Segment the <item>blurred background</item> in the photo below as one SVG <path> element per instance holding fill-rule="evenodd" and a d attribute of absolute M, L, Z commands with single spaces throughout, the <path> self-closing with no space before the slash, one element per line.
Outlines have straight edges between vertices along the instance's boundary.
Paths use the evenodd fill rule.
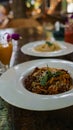
<path fill-rule="evenodd" d="M 65 19 L 66 14 L 73 13 L 73 0 L 0 0 L 0 27 L 1 27 L 4 21 L 4 19 L 8 18 L 8 22 L 7 20 L 4 24 L 5 27 L 6 25 L 10 20 L 18 18 L 31 18 L 35 19 L 39 21 L 42 21 L 43 18 L 45 20 L 47 16 L 49 21 L 53 21 L 60 20 L 62 22 L 64 22 L 64 17 Z"/>

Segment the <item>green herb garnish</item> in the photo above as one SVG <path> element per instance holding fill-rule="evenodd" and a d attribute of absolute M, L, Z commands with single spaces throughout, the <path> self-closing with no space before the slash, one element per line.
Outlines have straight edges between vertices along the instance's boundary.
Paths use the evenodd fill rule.
<path fill-rule="evenodd" d="M 52 73 L 49 71 L 47 71 L 45 75 L 40 78 L 40 84 L 43 86 L 45 86 L 47 81 L 52 77 Z"/>
<path fill-rule="evenodd" d="M 48 46 L 52 46 L 54 44 L 50 43 L 52 42 L 46 41 L 46 43 Z"/>
<path fill-rule="evenodd" d="M 61 72 L 60 71 L 54 72 L 56 73 L 51 73 L 51 71 L 47 71 L 44 76 L 43 75 L 40 79 L 40 84 L 43 86 L 45 86 L 48 80 L 49 80 L 53 77 L 55 77 L 60 76 Z"/>
<path fill-rule="evenodd" d="M 48 79 L 48 76 L 46 75 L 40 78 L 40 84 L 43 86 L 45 86 Z"/>
<path fill-rule="evenodd" d="M 56 71 L 58 72 L 53 73 L 53 77 L 55 77 L 60 76 L 61 72 L 60 71 Z"/>

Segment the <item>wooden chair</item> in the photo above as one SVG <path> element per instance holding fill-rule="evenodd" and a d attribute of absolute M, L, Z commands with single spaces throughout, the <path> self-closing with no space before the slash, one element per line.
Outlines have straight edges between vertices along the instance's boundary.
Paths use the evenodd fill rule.
<path fill-rule="evenodd" d="M 34 19 L 30 18 L 31 19 L 20 18 L 18 19 L 13 19 L 7 24 L 7 28 L 17 28 L 30 27 L 28 28 L 33 27 L 41 26 L 39 22 Z"/>

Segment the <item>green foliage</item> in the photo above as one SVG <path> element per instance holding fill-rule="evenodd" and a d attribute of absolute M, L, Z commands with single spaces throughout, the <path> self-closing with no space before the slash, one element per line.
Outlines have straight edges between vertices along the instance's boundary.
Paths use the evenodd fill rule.
<path fill-rule="evenodd" d="M 44 76 L 43 75 L 40 79 L 40 84 L 43 86 L 45 86 L 48 80 L 49 80 L 53 77 L 57 77 L 60 76 L 61 72 L 60 71 L 54 72 L 56 73 L 51 73 L 51 71 L 47 71 Z"/>
<path fill-rule="evenodd" d="M 48 41 L 46 41 L 46 43 L 48 46 L 52 46 L 54 44 Z"/>

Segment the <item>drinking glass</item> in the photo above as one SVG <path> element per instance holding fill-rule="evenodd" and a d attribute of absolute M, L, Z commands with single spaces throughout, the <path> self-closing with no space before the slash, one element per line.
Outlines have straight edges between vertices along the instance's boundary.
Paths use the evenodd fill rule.
<path fill-rule="evenodd" d="M 18 34 L 12 33 L 14 34 L 5 33 L 5 34 L 1 36 L 0 34 L 0 77 L 10 66 L 10 61 L 13 49 L 12 38 L 14 40 L 18 40 L 23 38 Z M 0 100 L 0 109 L 2 109 L 2 103 Z M 1 101 L 1 97 L 0 99 Z"/>
<path fill-rule="evenodd" d="M 49 41 L 53 41 L 54 39 L 52 34 L 53 32 L 53 28 L 54 28 L 53 24 L 52 24 L 48 22 L 44 22 L 43 25 L 44 32 L 45 38 L 45 40 Z"/>
<path fill-rule="evenodd" d="M 11 55 L 12 55 L 13 46 L 11 41 L 9 42 L 5 39 L 4 38 L 0 38 L 0 62 L 2 67 L 6 69 L 5 70 L 9 68 L 10 64 Z"/>
<path fill-rule="evenodd" d="M 10 61 L 12 53 L 13 47 L 12 43 L 10 42 L 12 41 L 8 42 L 5 38 L 1 37 L 0 38 L 0 77 L 10 66 Z M 0 99 L 0 109 L 4 108 L 3 107 L 3 103 L 1 97 Z"/>
<path fill-rule="evenodd" d="M 65 28 L 65 33 L 64 38 L 65 42 L 67 42 L 73 44 L 73 22 L 72 24 L 66 25 Z"/>
<path fill-rule="evenodd" d="M 67 17 L 65 25 L 65 33 L 64 38 L 65 42 L 67 42 L 73 44 L 73 14 L 69 14 Z"/>

